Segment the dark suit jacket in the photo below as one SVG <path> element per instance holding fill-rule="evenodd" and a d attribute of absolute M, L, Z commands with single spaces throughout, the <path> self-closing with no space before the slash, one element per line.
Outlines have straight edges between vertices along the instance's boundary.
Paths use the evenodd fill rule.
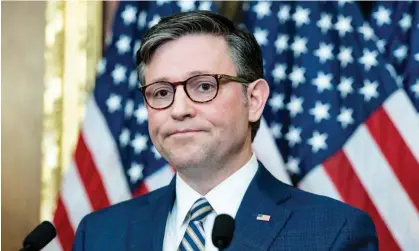
<path fill-rule="evenodd" d="M 305 192 L 283 183 L 274 178 L 259 161 L 259 168 L 249 187 L 246 192 L 235 219 L 236 225 L 233 240 L 228 250 L 240 251 L 285 250 L 378 250 L 378 242 L 373 222 L 367 214 L 359 210 L 335 200 Z M 175 199 L 175 178 L 169 185 L 141 197 L 130 200 L 90 214 L 83 218 L 77 230 L 73 251 L 153 251 L 162 251 L 166 221 Z M 258 214 L 270 215 L 270 221 L 261 221 L 256 219 Z"/>

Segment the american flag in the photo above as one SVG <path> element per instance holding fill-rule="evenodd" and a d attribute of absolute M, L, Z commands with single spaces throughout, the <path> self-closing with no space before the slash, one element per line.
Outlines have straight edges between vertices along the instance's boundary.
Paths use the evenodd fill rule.
<path fill-rule="evenodd" d="M 265 72 L 265 77 L 271 85 L 271 95 L 264 113 L 264 117 L 278 146 L 293 184 L 305 190 L 335 198 L 367 211 L 373 219 L 379 236 L 380 250 L 419 250 L 419 27 L 419 4 L 410 2 L 377 2 L 369 19 L 364 18 L 357 3 L 348 1 L 332 2 L 271 2 L 261 1 L 243 4 L 243 25 L 253 32 L 263 51 Z"/>
<path fill-rule="evenodd" d="M 310 191 L 348 202 L 369 212 L 378 228 L 382 250 L 414 250 L 419 244 L 419 164 L 419 150 L 418 87 L 412 87 L 417 80 L 419 55 L 415 57 L 414 47 L 413 33 L 418 21 L 418 7 L 411 3 L 407 9 L 385 7 L 412 15 L 411 26 L 404 34 L 407 39 L 402 41 L 409 49 L 405 60 L 414 64 L 407 73 L 387 51 L 396 50 L 394 46 L 388 47 L 393 36 L 386 31 L 379 32 L 380 24 L 375 31 L 374 38 L 367 39 L 368 31 L 360 32 L 363 18 L 354 3 L 246 2 L 243 22 L 254 33 L 263 49 L 266 78 L 271 85 L 271 94 L 254 146 L 255 154 L 278 179 Z M 180 1 L 176 2 L 162 0 L 154 2 L 120 2 L 106 50 L 97 70 L 96 86 L 88 103 L 80 135 L 68 173 L 64 177 L 53 221 L 59 235 L 45 250 L 70 250 L 76 228 L 82 217 L 93 211 L 148 192 L 168 184 L 175 172 L 152 146 L 147 127 L 147 114 L 141 95 L 136 88 L 139 84 L 136 76 L 134 56 L 139 47 L 142 34 L 162 17 L 176 12 L 199 9 L 216 10 L 211 2 Z M 391 14 L 391 23 L 396 24 L 395 14 Z M 379 39 L 385 39 L 384 47 L 379 45 Z M 384 14 L 377 14 L 378 19 L 383 19 Z"/>

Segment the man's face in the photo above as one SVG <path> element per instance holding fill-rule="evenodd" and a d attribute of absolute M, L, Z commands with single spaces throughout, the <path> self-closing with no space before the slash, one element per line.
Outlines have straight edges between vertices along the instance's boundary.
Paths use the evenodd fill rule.
<path fill-rule="evenodd" d="M 156 110 L 147 106 L 149 117 L 149 130 L 152 141 L 156 148 L 169 162 L 174 167 L 180 169 L 186 167 L 201 166 L 211 163 L 222 163 L 227 160 L 229 155 L 234 154 L 242 150 L 244 142 L 250 139 L 248 123 L 248 111 L 243 93 L 241 84 L 222 79 L 217 96 L 213 101 L 205 103 L 195 103 L 187 97 L 182 86 L 177 86 L 174 102 L 170 107 L 162 110 Z M 146 69 L 145 74 L 146 85 L 161 80 L 172 82 L 183 81 L 200 73 L 221 74 L 237 76 L 235 66 L 231 60 L 226 42 L 223 38 L 209 35 L 188 35 L 162 45 L 157 49 Z"/>

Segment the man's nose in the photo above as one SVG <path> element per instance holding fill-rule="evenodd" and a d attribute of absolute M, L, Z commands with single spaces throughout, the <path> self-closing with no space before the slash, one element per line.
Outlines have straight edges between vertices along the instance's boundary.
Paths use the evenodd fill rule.
<path fill-rule="evenodd" d="M 193 102 L 188 96 L 183 87 L 184 86 L 178 86 L 177 85 L 173 103 L 171 107 L 171 116 L 176 120 L 182 120 L 188 117 L 192 117 L 195 115 L 195 111 L 193 107 Z"/>

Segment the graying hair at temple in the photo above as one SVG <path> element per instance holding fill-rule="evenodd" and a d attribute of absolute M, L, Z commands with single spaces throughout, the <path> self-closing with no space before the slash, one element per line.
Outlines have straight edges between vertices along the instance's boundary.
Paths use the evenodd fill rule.
<path fill-rule="evenodd" d="M 237 75 L 242 78 L 251 82 L 263 77 L 263 62 L 260 48 L 253 34 L 242 28 L 237 27 L 232 21 L 218 14 L 207 11 L 194 11 L 192 12 L 185 12 L 162 18 L 160 22 L 148 30 L 144 35 L 141 42 L 141 46 L 136 55 L 136 62 L 138 77 L 141 84 L 145 84 L 144 73 L 146 67 L 157 48 L 163 44 L 189 34 L 210 34 L 223 37 L 227 43 L 231 58 L 236 67 Z M 252 142 L 260 125 L 260 120 L 251 123 L 252 131 Z M 243 85 L 243 93 L 246 93 L 246 87 Z"/>

